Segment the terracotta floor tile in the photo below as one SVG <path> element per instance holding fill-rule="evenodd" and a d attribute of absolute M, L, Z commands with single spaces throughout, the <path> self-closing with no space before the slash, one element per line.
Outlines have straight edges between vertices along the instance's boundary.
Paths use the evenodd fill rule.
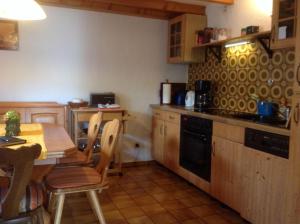
<path fill-rule="evenodd" d="M 155 204 L 150 204 L 142 206 L 141 207 L 142 210 L 149 216 L 150 216 L 157 213 L 165 212 L 166 210 L 158 203 L 153 203 Z"/>
<path fill-rule="evenodd" d="M 178 200 L 172 200 L 174 201 L 169 201 L 161 202 L 161 206 L 168 210 L 173 210 L 185 208 L 186 206 L 183 204 Z"/>
<path fill-rule="evenodd" d="M 218 215 L 211 215 L 213 216 L 208 216 L 201 218 L 206 222 L 204 223 L 211 224 L 231 224 L 228 222 L 222 217 Z"/>
<path fill-rule="evenodd" d="M 167 192 L 162 188 L 157 186 L 153 187 L 148 187 L 143 189 L 148 193 L 152 195 L 155 194 L 163 193 Z"/>
<path fill-rule="evenodd" d="M 214 215 L 217 212 L 214 209 L 206 205 L 202 205 L 204 206 L 201 206 L 189 208 L 193 213 L 194 211 L 195 216 L 196 214 L 197 216 L 202 218 L 202 217 Z"/>
<path fill-rule="evenodd" d="M 197 219 L 193 219 L 191 220 L 186 220 L 181 223 L 183 224 L 206 224 L 203 220 Z"/>
<path fill-rule="evenodd" d="M 171 210 L 169 211 L 177 220 L 181 222 L 186 220 L 195 219 L 198 217 L 198 216 L 194 214 L 191 210 L 187 209 L 179 209 L 175 210 Z"/>
<path fill-rule="evenodd" d="M 229 222 L 233 224 L 241 224 L 246 223 L 238 214 L 232 211 L 227 211 L 225 212 L 224 212 L 220 214 L 219 215 L 221 216 Z"/>
<path fill-rule="evenodd" d="M 138 184 L 138 185 L 144 188 L 153 188 L 158 186 L 153 182 L 151 181 L 143 181 L 136 184 Z"/>
<path fill-rule="evenodd" d="M 121 214 L 127 219 L 137 217 L 143 216 L 145 215 L 142 209 L 138 207 L 128 207 L 130 208 L 126 208 L 120 209 Z"/>
<path fill-rule="evenodd" d="M 165 193 L 153 194 L 153 197 L 159 202 L 171 201 L 176 199 L 174 195 L 175 194 L 173 194 L 169 192 L 167 193 Z"/>
<path fill-rule="evenodd" d="M 122 208 L 135 207 L 136 205 L 136 203 L 131 199 L 123 199 L 125 200 L 121 200 L 113 201 L 113 202 L 116 206 L 117 208 L 122 209 Z"/>
<path fill-rule="evenodd" d="M 117 208 L 113 202 L 109 202 L 111 203 L 100 203 L 101 207 L 104 212 L 114 210 L 118 209 Z"/>
<path fill-rule="evenodd" d="M 182 198 L 178 199 L 179 201 L 187 207 L 192 207 L 204 205 L 205 204 L 201 201 L 190 197 L 188 198 Z"/>
<path fill-rule="evenodd" d="M 140 217 L 132 218 L 127 220 L 129 224 L 154 224 L 150 218 L 146 216 L 142 216 Z"/>
<path fill-rule="evenodd" d="M 113 222 L 121 221 L 125 221 L 124 217 L 121 214 L 118 210 L 112 210 L 114 211 L 109 211 L 104 213 L 104 216 L 107 222 L 110 222 L 115 221 Z"/>
<path fill-rule="evenodd" d="M 150 217 L 155 224 L 178 224 L 178 222 L 170 213 L 166 212 L 161 212 L 163 213 L 159 213 L 151 215 L 151 217 Z"/>
<path fill-rule="evenodd" d="M 134 197 L 134 201 L 135 201 L 137 205 L 144 206 L 142 205 L 152 204 L 156 203 L 156 200 L 152 197 L 149 195 L 144 196 L 135 198 Z"/>

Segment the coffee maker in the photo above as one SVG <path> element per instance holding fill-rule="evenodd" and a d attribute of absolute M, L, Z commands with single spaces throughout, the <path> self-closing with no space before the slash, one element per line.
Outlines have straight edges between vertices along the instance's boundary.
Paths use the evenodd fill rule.
<path fill-rule="evenodd" d="M 211 81 L 207 80 L 197 80 L 195 83 L 195 102 L 194 106 L 195 110 L 199 111 L 203 111 L 211 107 L 212 97 L 211 93 L 212 85 Z"/>

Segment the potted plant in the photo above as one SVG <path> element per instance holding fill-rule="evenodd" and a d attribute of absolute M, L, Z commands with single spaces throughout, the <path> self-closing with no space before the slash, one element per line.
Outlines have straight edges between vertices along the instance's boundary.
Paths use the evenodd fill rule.
<path fill-rule="evenodd" d="M 18 112 L 11 110 L 12 111 L 7 111 L 4 117 L 6 125 L 6 129 L 5 127 L 6 132 L 5 136 L 18 136 L 20 133 L 20 114 Z"/>

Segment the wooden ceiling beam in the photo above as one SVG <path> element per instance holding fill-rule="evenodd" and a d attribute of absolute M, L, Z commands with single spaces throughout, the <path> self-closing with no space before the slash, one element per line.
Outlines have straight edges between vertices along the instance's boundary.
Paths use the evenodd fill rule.
<path fill-rule="evenodd" d="M 162 19 L 166 20 L 178 15 L 188 13 L 194 14 L 205 15 L 205 6 L 193 5 L 181 3 L 174 2 L 166 0 L 37 0 L 40 4 L 61 7 L 73 8 L 80 9 L 113 13 L 144 17 L 151 18 Z"/>
<path fill-rule="evenodd" d="M 201 0 L 199 1 L 204 1 L 208 2 L 221 4 L 230 5 L 234 4 L 234 0 Z"/>

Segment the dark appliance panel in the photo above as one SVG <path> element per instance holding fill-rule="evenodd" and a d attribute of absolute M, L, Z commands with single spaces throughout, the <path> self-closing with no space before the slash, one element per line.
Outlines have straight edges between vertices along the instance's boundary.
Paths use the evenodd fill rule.
<path fill-rule="evenodd" d="M 213 121 L 192 116 L 182 115 L 181 120 L 181 128 L 180 151 L 180 166 L 190 171 L 200 177 L 210 182 L 211 172 L 211 155 L 212 133 L 212 122 Z"/>
<path fill-rule="evenodd" d="M 289 157 L 289 138 L 290 137 L 277 134 L 261 131 L 248 128 L 246 128 L 245 135 L 245 146 L 277 156 L 282 157 L 288 159 Z"/>

